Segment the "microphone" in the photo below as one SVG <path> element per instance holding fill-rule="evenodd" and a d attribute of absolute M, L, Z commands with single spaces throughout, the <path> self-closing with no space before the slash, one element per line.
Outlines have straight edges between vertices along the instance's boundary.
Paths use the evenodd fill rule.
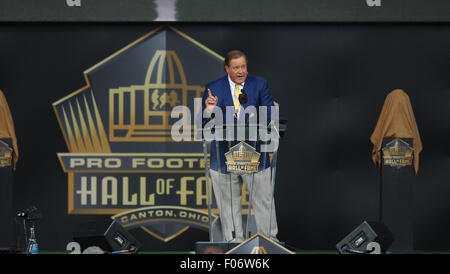
<path fill-rule="evenodd" d="M 241 93 L 240 95 L 239 93 L 239 103 L 242 105 L 247 103 L 248 101 L 248 97 L 244 88 L 243 90 L 242 88 Z"/>
<path fill-rule="evenodd" d="M 248 101 L 248 99 L 245 89 L 242 89 L 241 92 L 241 94 L 239 94 L 238 99 L 240 104 L 242 105 L 247 103 Z M 237 113 L 234 113 L 234 116 L 237 120 L 238 116 Z"/>

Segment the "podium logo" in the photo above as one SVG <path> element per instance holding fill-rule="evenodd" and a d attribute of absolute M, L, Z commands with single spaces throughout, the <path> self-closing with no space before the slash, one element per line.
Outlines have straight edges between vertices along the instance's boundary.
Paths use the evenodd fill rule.
<path fill-rule="evenodd" d="M 66 5 L 70 7 L 81 7 L 81 0 L 66 0 Z"/>
<path fill-rule="evenodd" d="M 230 148 L 230 149 L 225 155 L 226 160 L 227 172 L 239 174 L 251 173 L 258 172 L 259 161 L 260 153 L 256 152 L 256 149 L 251 146 L 243 141 L 236 145 Z"/>

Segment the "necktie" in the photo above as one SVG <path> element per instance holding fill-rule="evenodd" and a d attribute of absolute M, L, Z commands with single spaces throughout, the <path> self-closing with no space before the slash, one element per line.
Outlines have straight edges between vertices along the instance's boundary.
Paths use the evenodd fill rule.
<path fill-rule="evenodd" d="M 241 93 L 239 89 L 239 85 L 236 84 L 235 86 L 234 95 L 235 93 L 236 97 L 234 97 L 234 105 L 236 112 L 236 118 L 239 119 L 239 116 L 241 105 L 238 99 L 237 99 Z"/>
<path fill-rule="evenodd" d="M 241 93 L 239 89 L 239 85 L 235 85 L 234 95 L 235 93 L 236 97 L 234 97 L 234 103 L 235 111 L 236 109 L 239 113 L 241 105 L 238 99 L 237 99 Z"/>

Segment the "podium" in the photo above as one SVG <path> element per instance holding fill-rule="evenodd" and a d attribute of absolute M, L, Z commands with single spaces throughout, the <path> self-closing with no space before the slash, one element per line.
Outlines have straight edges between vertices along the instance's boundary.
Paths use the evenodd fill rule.
<path fill-rule="evenodd" d="M 231 174 L 237 174 L 243 176 L 251 176 L 251 183 L 249 189 L 245 189 L 247 193 L 242 193 L 242 196 L 248 195 L 248 203 L 247 208 L 242 210 L 246 215 L 242 213 L 242 218 L 244 241 L 256 234 L 256 222 L 253 209 L 254 191 L 258 186 L 254 184 L 254 173 L 260 171 L 265 168 L 269 168 L 270 172 L 271 192 L 269 219 L 268 223 L 262 225 L 259 230 L 270 236 L 271 232 L 272 215 L 274 214 L 274 194 L 279 141 L 284 136 L 287 124 L 287 120 L 280 120 L 279 125 L 243 124 L 237 124 L 217 126 L 209 128 L 203 128 L 201 132 L 205 165 L 205 175 L 207 179 L 209 228 L 209 242 L 196 242 L 196 249 L 197 253 L 224 253 L 242 243 L 240 242 L 230 242 L 226 240 L 223 229 L 222 219 L 216 215 L 220 215 L 220 210 L 229 210 L 233 213 L 233 208 L 229 209 L 219 207 L 215 198 L 218 193 L 219 189 L 214 189 L 210 171 L 211 166 L 208 158 L 214 158 L 215 162 L 215 168 L 222 173 L 229 174 L 230 180 L 230 191 L 231 189 Z M 229 205 L 233 206 L 230 196 Z"/>
<path fill-rule="evenodd" d="M 405 252 L 413 251 L 414 235 L 413 194 L 413 187 L 415 180 L 413 161 L 413 138 L 384 138 L 382 144 L 382 160 L 380 180 L 380 222 L 384 223 L 393 234 L 394 241 L 388 251 L 399 252 Z"/>
<path fill-rule="evenodd" d="M 0 227 L 0 249 L 5 250 L 10 250 L 16 246 L 15 237 L 15 228 L 13 208 L 13 165 L 11 155 L 13 150 L 12 147 L 12 140 L 9 138 L 0 138 L 0 220 L 2 220 L 2 224 Z"/>

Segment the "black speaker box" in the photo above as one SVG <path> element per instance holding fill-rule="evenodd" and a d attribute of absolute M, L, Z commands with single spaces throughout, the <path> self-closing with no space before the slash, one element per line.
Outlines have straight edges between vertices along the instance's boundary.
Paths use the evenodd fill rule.
<path fill-rule="evenodd" d="M 377 222 L 369 222 L 365 221 L 355 229 L 336 245 L 337 250 L 342 254 L 361 254 L 370 253 L 371 251 L 367 249 L 367 245 L 371 242 L 375 242 L 379 244 L 382 253 L 385 253 L 393 242 L 394 238 L 391 232 L 384 224 Z"/>
<path fill-rule="evenodd" d="M 131 233 L 126 230 L 117 222 L 109 220 L 101 220 L 89 221 L 80 223 L 80 227 L 73 235 L 74 241 L 79 243 L 82 251 L 91 246 L 98 246 L 103 250 L 109 252 L 124 250 L 129 250 L 133 245 L 138 250 L 142 245 Z"/>
<path fill-rule="evenodd" d="M 6 247 L 7 248 L 3 247 L 0 247 L 0 254 L 19 254 L 23 253 L 22 250 L 14 248 Z"/>

